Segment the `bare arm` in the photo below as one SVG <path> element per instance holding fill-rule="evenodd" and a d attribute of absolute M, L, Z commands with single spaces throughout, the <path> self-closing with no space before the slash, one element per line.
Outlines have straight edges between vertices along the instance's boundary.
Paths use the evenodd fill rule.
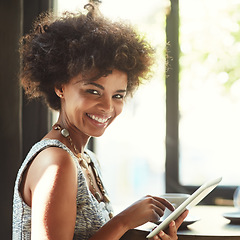
<path fill-rule="evenodd" d="M 50 148 L 45 150 L 38 155 L 29 169 L 27 182 L 28 182 L 31 193 L 32 221 L 32 227 L 31 240 L 47 239 L 69 240 L 73 239 L 76 216 L 76 205 L 77 183 L 77 174 L 75 165 L 68 153 L 61 149 L 55 148 Z"/>
<path fill-rule="evenodd" d="M 130 229 L 137 227 L 149 221 L 153 222 L 157 222 L 163 214 L 166 207 L 173 211 L 174 208 L 170 203 L 164 199 L 157 197 L 150 196 L 146 196 L 135 203 L 117 215 L 103 226 L 90 240 L 119 240 L 124 234 L 126 232 Z"/>

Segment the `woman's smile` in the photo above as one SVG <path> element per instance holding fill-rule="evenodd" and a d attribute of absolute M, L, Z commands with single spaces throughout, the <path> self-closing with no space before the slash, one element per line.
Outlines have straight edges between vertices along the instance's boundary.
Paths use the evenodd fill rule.
<path fill-rule="evenodd" d="M 104 125 L 102 126 L 107 126 L 108 123 L 111 118 L 111 116 L 109 117 L 102 116 L 93 114 L 87 114 L 89 113 L 85 114 L 92 120 L 93 120 L 94 125 L 95 124 Z"/>
<path fill-rule="evenodd" d="M 105 130 L 122 111 L 127 87 L 127 74 L 123 72 L 114 69 L 109 75 L 101 77 L 96 80 L 89 80 L 83 79 L 81 75 L 72 78 L 68 84 L 62 86 L 62 93 L 64 97 L 62 99 L 62 121 L 68 123 L 68 127 L 77 129 L 85 135 L 97 137 L 102 135 Z"/>

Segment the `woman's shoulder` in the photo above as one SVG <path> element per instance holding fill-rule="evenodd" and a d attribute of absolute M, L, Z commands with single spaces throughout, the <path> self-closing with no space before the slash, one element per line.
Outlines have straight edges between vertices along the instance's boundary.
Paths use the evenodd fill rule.
<path fill-rule="evenodd" d="M 46 182 L 46 186 L 53 186 L 55 188 L 63 183 L 67 184 L 68 181 L 75 182 L 77 174 L 76 166 L 69 153 L 65 150 L 59 146 L 60 143 L 53 144 L 53 141 L 50 145 L 48 140 L 48 143 L 39 142 L 32 148 L 36 148 L 33 153 L 32 159 L 27 166 L 23 176 L 24 180 L 21 185 L 21 190 L 24 198 L 27 203 L 31 205 L 31 196 L 33 192 L 35 192 L 36 187 L 41 185 L 40 183 Z"/>
<path fill-rule="evenodd" d="M 34 162 L 40 161 L 39 162 L 39 164 L 43 166 L 46 166 L 54 164 L 55 165 L 60 165 L 65 164 L 69 162 L 73 162 L 72 159 L 71 155 L 69 153 L 66 149 L 61 147 L 58 145 L 48 145 L 48 146 L 43 148 L 36 156 L 34 160 Z"/>
<path fill-rule="evenodd" d="M 58 180 L 56 179 L 62 179 L 66 178 L 67 179 L 72 176 L 72 177 L 77 175 L 76 172 L 76 166 L 74 162 L 68 152 L 61 148 L 52 146 L 44 149 L 37 155 L 29 168 L 29 177 L 33 176 L 31 177 L 33 178 L 31 179 L 35 181 L 29 181 L 34 184 L 34 182 L 36 183 L 45 175 L 49 172 L 52 177 L 53 182 Z"/>
<path fill-rule="evenodd" d="M 65 157 L 68 156 L 74 155 L 73 154 L 69 148 L 60 141 L 56 139 L 44 139 L 34 144 L 30 150 L 25 160 L 26 164 L 30 164 L 28 163 L 30 162 L 43 152 L 53 155 L 51 154 L 58 156 L 58 154 L 65 156 Z"/>
<path fill-rule="evenodd" d="M 40 171 L 40 170 L 44 171 L 48 168 L 53 166 L 59 168 L 59 169 L 64 168 L 66 172 L 67 168 L 74 169 L 75 165 L 71 155 L 71 152 L 64 144 L 57 140 L 53 139 L 45 139 L 36 144 L 35 147 L 38 148 L 37 154 L 35 156 L 32 161 L 31 166 L 33 169 L 33 166 L 36 171 Z"/>
<path fill-rule="evenodd" d="M 65 150 L 68 149 L 60 140 L 56 139 L 53 139 L 45 138 L 40 141 L 35 143 L 32 147 L 29 153 L 30 154 L 31 152 L 35 153 L 33 152 L 38 152 L 46 148 L 53 147 L 57 147 L 65 149 Z"/>

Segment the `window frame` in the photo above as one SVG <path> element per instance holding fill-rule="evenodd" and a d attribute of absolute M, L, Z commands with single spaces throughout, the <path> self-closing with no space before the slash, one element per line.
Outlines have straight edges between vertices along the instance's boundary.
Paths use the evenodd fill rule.
<path fill-rule="evenodd" d="M 25 95 L 23 90 L 21 87 L 20 92 L 20 121 L 21 131 L 20 135 L 21 135 L 20 139 L 21 151 L 20 156 L 21 154 L 21 159 L 24 159 L 32 145 L 38 141 L 48 132 L 51 127 L 51 122 L 52 114 L 48 107 L 40 101 L 29 101 Z M 22 31 L 23 35 L 27 34 L 31 30 L 33 22 L 40 13 L 47 11 L 54 8 L 55 0 L 26 0 L 23 4 Z"/>
<path fill-rule="evenodd" d="M 179 192 L 192 193 L 200 186 L 181 185 L 179 179 L 179 68 L 179 6 L 179 0 L 170 0 L 171 4 L 170 10 L 166 18 L 166 43 L 167 47 L 166 81 L 166 170 L 166 192 Z M 212 205 L 216 204 L 223 205 L 232 205 L 232 201 L 234 192 L 238 186 L 218 186 L 215 190 L 202 201 L 201 204 L 208 204 Z"/>

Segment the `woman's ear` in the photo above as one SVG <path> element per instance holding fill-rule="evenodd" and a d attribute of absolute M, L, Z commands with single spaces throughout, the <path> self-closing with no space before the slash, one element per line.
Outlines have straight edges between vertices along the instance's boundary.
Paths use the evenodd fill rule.
<path fill-rule="evenodd" d="M 61 87 L 59 88 L 60 87 L 55 87 L 55 92 L 57 95 L 58 96 L 61 98 L 63 98 L 63 91 Z"/>

